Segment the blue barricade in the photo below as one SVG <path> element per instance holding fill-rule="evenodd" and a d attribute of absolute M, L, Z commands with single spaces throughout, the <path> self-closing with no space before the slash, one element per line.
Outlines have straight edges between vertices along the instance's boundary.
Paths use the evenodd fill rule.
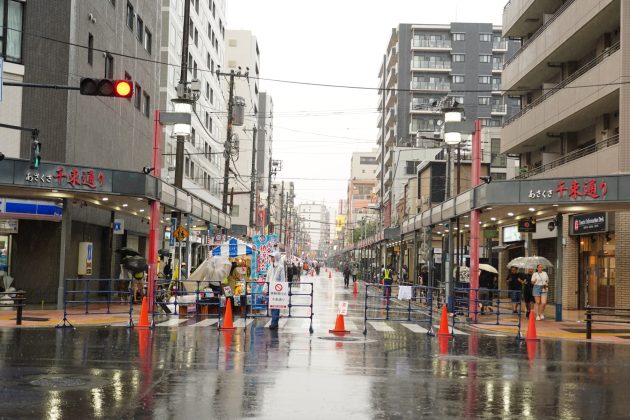
<path fill-rule="evenodd" d="M 289 282 L 288 296 L 289 298 L 287 306 L 288 314 L 279 316 L 282 318 L 295 319 L 310 319 L 309 332 L 313 334 L 313 283 L 299 282 Z M 245 314 L 245 321 L 248 318 L 262 318 L 271 317 L 271 313 L 269 307 L 269 282 L 264 281 L 260 282 L 251 281 L 246 283 L 248 305 Z"/>
<path fill-rule="evenodd" d="M 508 290 L 479 288 L 475 289 L 465 288 L 459 288 L 454 290 L 453 328 L 457 322 L 462 323 L 472 323 L 476 324 L 512 326 L 517 327 L 517 339 L 521 339 L 522 311 L 522 293 L 517 290 Z M 513 306 L 516 303 L 516 310 L 514 313 Z"/>
<path fill-rule="evenodd" d="M 73 327 L 67 316 L 77 316 L 95 314 L 128 314 L 129 318 L 128 326 L 133 328 L 133 318 L 134 290 L 142 290 L 142 281 L 123 279 L 106 279 L 79 278 L 75 279 L 65 279 L 64 284 L 64 294 L 63 298 L 64 318 L 56 328 Z"/>
<path fill-rule="evenodd" d="M 217 329 L 220 328 L 222 313 L 221 308 L 225 306 L 225 299 L 221 286 L 205 280 L 169 280 L 159 279 L 156 285 L 156 289 L 154 296 L 151 327 L 155 327 L 155 318 L 158 316 L 173 316 L 186 317 L 189 315 L 214 317 L 218 318 L 217 325 Z"/>
<path fill-rule="evenodd" d="M 444 288 L 418 285 L 408 285 L 407 296 L 401 296 L 402 300 L 398 298 L 399 286 L 390 285 L 365 284 L 364 325 L 363 335 L 367 335 L 367 321 L 405 321 L 426 324 L 427 334 L 434 335 L 433 328 L 433 319 L 435 313 L 439 317 L 439 309 L 446 301 Z"/>

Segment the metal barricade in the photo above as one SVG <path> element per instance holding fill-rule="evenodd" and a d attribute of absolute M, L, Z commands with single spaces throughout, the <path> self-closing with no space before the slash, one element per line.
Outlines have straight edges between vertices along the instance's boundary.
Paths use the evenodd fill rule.
<path fill-rule="evenodd" d="M 418 285 L 409 285 L 411 292 L 410 299 L 399 300 L 394 292 L 400 286 L 372 284 L 365 284 L 364 323 L 363 335 L 367 335 L 367 321 L 407 321 L 427 324 L 426 330 L 428 335 L 434 335 L 433 328 L 433 321 L 434 313 L 439 315 L 439 309 L 446 301 L 444 288 Z"/>
<path fill-rule="evenodd" d="M 599 307 L 587 306 L 585 311 L 586 333 L 586 339 L 590 340 L 592 337 L 592 324 L 596 323 L 605 324 L 630 324 L 630 308 L 604 307 Z"/>
<path fill-rule="evenodd" d="M 517 339 L 522 339 L 521 331 L 522 305 L 522 291 L 514 290 L 488 289 L 482 288 L 473 289 L 467 288 L 456 288 L 454 292 L 453 327 L 454 329 L 457 322 L 465 324 L 470 323 L 482 325 L 497 325 L 517 327 Z M 512 303 L 517 303 L 517 309 L 515 314 L 512 308 Z M 488 312 L 482 311 L 482 308 L 488 308 Z"/>
<path fill-rule="evenodd" d="M 286 316 L 280 315 L 280 318 L 297 319 L 309 319 L 309 333 L 313 334 L 313 283 L 300 282 L 289 282 L 289 294 L 288 313 Z M 246 283 L 248 302 L 252 304 L 248 306 L 245 315 L 245 321 L 248 318 L 266 318 L 271 317 L 271 311 L 269 307 L 269 282 L 258 282 L 252 281 Z M 299 308 L 308 308 L 308 311 L 303 311 Z M 302 287 L 306 287 L 308 291 L 302 291 Z M 307 312 L 306 314 L 298 312 Z"/>
<path fill-rule="evenodd" d="M 26 305 L 26 298 L 25 296 L 26 292 L 22 290 L 10 292 L 0 292 L 0 297 L 9 297 L 4 299 L 0 299 L 0 308 L 16 308 L 16 325 L 22 325 L 22 317 L 23 309 Z"/>
<path fill-rule="evenodd" d="M 68 319 L 68 315 L 75 316 L 101 314 L 113 315 L 118 314 L 128 314 L 128 327 L 133 327 L 134 280 L 126 279 L 107 279 L 78 278 L 74 279 L 65 279 L 64 284 L 64 290 L 63 305 L 64 315 L 63 320 L 55 327 L 60 328 L 74 327 Z M 76 308 L 80 311 L 71 311 Z"/>
<path fill-rule="evenodd" d="M 151 328 L 155 327 L 156 320 L 156 316 L 176 316 L 180 318 L 185 318 L 191 315 L 207 317 L 217 317 L 216 329 L 220 328 L 222 315 L 221 310 L 225 303 L 225 298 L 222 293 L 220 286 L 214 288 L 210 288 L 211 282 L 204 280 L 169 280 L 159 279 L 156 283 L 156 289 L 153 295 L 154 297 L 151 324 Z"/>

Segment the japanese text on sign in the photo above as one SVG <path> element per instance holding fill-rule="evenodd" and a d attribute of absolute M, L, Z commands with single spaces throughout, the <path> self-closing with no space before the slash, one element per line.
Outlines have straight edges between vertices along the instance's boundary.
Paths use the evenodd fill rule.
<path fill-rule="evenodd" d="M 56 169 L 54 174 L 46 174 L 35 172 L 34 173 L 26 172 L 25 179 L 27 183 L 35 183 L 52 184 L 57 183 L 59 187 L 68 187 L 75 188 L 83 186 L 92 189 L 102 188 L 104 186 L 106 178 L 103 172 L 97 172 L 92 169 L 84 169 L 72 168 L 68 173 L 65 168 L 61 166 Z"/>
<path fill-rule="evenodd" d="M 584 182 L 578 182 L 576 179 L 569 183 L 565 183 L 564 181 L 559 181 L 557 187 L 554 189 L 537 189 L 539 190 L 529 189 L 528 199 L 550 199 L 554 197 L 554 192 L 559 199 L 568 198 L 572 200 L 577 200 L 583 197 L 594 199 L 602 199 L 608 194 L 608 184 L 603 180 L 599 182 L 594 179 L 591 179 Z"/>
<path fill-rule="evenodd" d="M 348 302 L 346 301 L 341 301 L 338 306 L 338 310 L 337 314 L 346 316 L 347 314 L 348 306 Z"/>
<path fill-rule="evenodd" d="M 289 284 L 286 282 L 271 282 L 269 289 L 269 309 L 284 309 L 288 308 L 289 304 Z"/>

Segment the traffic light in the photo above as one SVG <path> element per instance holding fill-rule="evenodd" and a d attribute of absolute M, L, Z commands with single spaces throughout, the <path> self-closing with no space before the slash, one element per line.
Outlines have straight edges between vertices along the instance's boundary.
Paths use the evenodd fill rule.
<path fill-rule="evenodd" d="M 33 139 L 32 142 L 31 147 L 30 164 L 30 168 L 35 170 L 39 168 L 39 166 L 41 159 L 41 154 L 40 156 L 41 148 L 41 144 L 37 139 Z"/>
<path fill-rule="evenodd" d="M 80 92 L 82 95 L 130 98 L 133 94 L 133 85 L 131 81 L 127 80 L 115 80 L 88 78 L 82 78 L 80 84 Z"/>

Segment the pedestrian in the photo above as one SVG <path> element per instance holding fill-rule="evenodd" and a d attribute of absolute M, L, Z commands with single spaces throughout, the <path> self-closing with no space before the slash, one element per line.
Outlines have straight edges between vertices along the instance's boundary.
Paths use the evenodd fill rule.
<path fill-rule="evenodd" d="M 524 274 L 522 278 L 523 288 L 524 292 L 523 293 L 523 298 L 525 302 L 526 308 L 526 317 L 529 318 L 531 310 L 532 303 L 536 303 L 533 295 L 533 291 L 532 276 L 534 272 L 534 269 L 530 267 L 528 270 L 528 273 Z"/>
<path fill-rule="evenodd" d="M 349 287 L 349 280 L 351 273 L 351 271 L 348 263 L 344 267 L 343 271 L 344 287 L 345 288 Z"/>
<path fill-rule="evenodd" d="M 484 270 L 485 271 L 481 271 L 479 278 L 479 289 L 480 311 L 483 316 L 486 312 L 493 312 L 492 305 L 492 301 L 491 290 L 495 284 L 495 280 L 496 276 L 492 273 Z"/>
<path fill-rule="evenodd" d="M 291 283 L 292 282 L 293 272 L 293 265 L 288 265 L 286 271 L 287 282 Z"/>
<path fill-rule="evenodd" d="M 507 276 L 506 280 L 512 305 L 513 313 L 517 313 L 518 306 L 521 301 L 522 287 L 522 283 L 516 266 L 512 266 Z"/>
<path fill-rule="evenodd" d="M 388 265 L 387 268 L 383 268 L 383 286 L 384 284 L 383 293 L 383 297 L 387 297 L 391 296 L 391 287 L 393 283 L 392 270 L 391 265 Z"/>
<path fill-rule="evenodd" d="M 272 253 L 270 257 L 270 264 L 267 271 L 267 281 L 271 285 L 272 282 L 285 282 L 285 272 L 284 267 L 281 260 L 281 253 L 277 251 Z M 280 309 L 271 309 L 271 313 L 272 317 L 271 322 L 269 327 L 272 331 L 278 329 L 278 324 L 280 316 Z"/>
<path fill-rule="evenodd" d="M 408 269 L 406 265 L 403 265 L 402 268 L 402 284 L 406 284 L 408 281 Z"/>
<path fill-rule="evenodd" d="M 536 320 L 544 320 L 544 312 L 547 302 L 547 298 L 549 278 L 547 273 L 543 271 L 543 267 L 542 264 L 538 264 L 536 272 L 532 274 L 531 282 L 533 285 L 533 296 L 535 300 L 535 306 Z"/>
<path fill-rule="evenodd" d="M 351 273 L 353 284 L 355 283 L 357 279 L 358 267 L 356 263 L 354 263 L 352 264 Z"/>

